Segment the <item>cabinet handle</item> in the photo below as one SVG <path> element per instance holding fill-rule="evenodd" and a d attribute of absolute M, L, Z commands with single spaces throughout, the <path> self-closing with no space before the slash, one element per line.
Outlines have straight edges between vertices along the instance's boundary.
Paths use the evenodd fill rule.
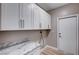
<path fill-rule="evenodd" d="M 21 20 L 21 28 L 23 28 L 23 20 Z"/>
<path fill-rule="evenodd" d="M 21 20 L 21 28 L 24 28 L 24 20 Z"/>
<path fill-rule="evenodd" d="M 41 27 L 41 22 L 39 25 L 40 29 Z"/>
<path fill-rule="evenodd" d="M 19 19 L 18 23 L 19 29 L 20 27 L 20 21 Z"/>
<path fill-rule="evenodd" d="M 19 20 L 19 28 L 21 28 L 21 20 Z"/>
<path fill-rule="evenodd" d="M 19 20 L 19 28 L 24 28 L 24 20 Z"/>
<path fill-rule="evenodd" d="M 23 21 L 23 29 L 24 27 L 24 19 Z"/>
<path fill-rule="evenodd" d="M 20 28 L 22 28 L 22 20 L 20 20 Z"/>
<path fill-rule="evenodd" d="M 49 29 L 49 24 L 48 27 Z"/>
<path fill-rule="evenodd" d="M 21 21 L 21 28 L 23 28 L 22 19 Z"/>
<path fill-rule="evenodd" d="M 21 20 L 21 28 L 23 28 L 23 20 Z"/>

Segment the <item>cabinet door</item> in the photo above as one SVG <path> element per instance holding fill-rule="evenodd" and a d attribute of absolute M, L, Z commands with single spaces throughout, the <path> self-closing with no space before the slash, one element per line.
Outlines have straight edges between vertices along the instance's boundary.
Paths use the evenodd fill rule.
<path fill-rule="evenodd" d="M 32 8 L 32 4 L 28 3 L 24 3 L 23 6 L 23 15 L 24 25 L 24 29 L 32 29 L 33 27 L 33 21 Z"/>
<path fill-rule="evenodd" d="M 46 16 L 46 24 L 48 25 L 46 25 L 48 29 L 51 29 L 51 15 L 47 13 L 45 14 Z"/>
<path fill-rule="evenodd" d="M 18 4 L 16 3 L 5 3 L 1 4 L 1 29 L 4 30 L 14 30 L 18 29 L 18 25 L 19 15 L 18 10 L 19 12 Z"/>
<path fill-rule="evenodd" d="M 51 18 L 49 14 L 47 13 L 42 9 L 40 9 L 40 16 L 41 28 L 44 29 L 49 29 L 51 25 L 50 22 Z"/>
<path fill-rule="evenodd" d="M 33 13 L 34 19 L 33 17 L 34 21 L 34 27 L 35 29 L 39 29 L 40 27 L 40 16 L 39 7 L 35 4 L 33 4 Z"/>
<path fill-rule="evenodd" d="M 41 27 L 42 29 L 46 29 L 48 25 L 46 24 L 48 24 L 47 20 L 47 16 L 44 10 L 40 9 L 40 19 Z"/>

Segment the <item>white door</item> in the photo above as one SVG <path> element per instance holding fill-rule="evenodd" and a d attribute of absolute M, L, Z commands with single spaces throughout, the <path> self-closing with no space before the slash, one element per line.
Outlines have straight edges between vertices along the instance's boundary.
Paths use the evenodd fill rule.
<path fill-rule="evenodd" d="M 17 3 L 2 3 L 1 8 L 1 29 L 4 30 L 17 30 L 19 26 L 19 8 Z"/>
<path fill-rule="evenodd" d="M 65 54 L 76 54 L 77 50 L 77 17 L 75 15 L 74 17 L 70 17 L 62 18 L 59 19 L 59 29 L 58 36 L 59 34 L 58 38 L 59 36 L 58 41 L 58 47 L 59 49 L 64 51 Z"/>

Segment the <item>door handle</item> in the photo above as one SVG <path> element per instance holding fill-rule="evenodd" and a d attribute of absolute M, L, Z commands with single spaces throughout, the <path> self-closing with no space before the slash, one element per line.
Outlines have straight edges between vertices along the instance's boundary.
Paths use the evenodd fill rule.
<path fill-rule="evenodd" d="M 59 33 L 59 37 L 61 37 L 61 33 Z"/>

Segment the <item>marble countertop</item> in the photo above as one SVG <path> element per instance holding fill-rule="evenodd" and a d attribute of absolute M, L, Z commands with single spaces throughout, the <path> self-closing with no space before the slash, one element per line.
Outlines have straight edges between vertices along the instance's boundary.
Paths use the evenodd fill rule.
<path fill-rule="evenodd" d="M 25 42 L 14 46 L 10 47 L 0 50 L 0 55 L 23 55 L 28 52 L 41 45 L 37 42 L 29 41 L 27 42 Z"/>

